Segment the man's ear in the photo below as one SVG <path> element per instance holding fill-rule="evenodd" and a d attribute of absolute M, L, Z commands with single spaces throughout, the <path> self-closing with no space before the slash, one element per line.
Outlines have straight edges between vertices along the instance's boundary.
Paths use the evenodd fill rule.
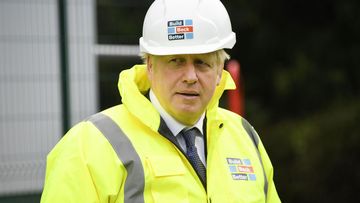
<path fill-rule="evenodd" d="M 152 70 L 152 62 L 151 57 L 149 54 L 146 60 L 147 68 L 148 72 L 151 72 Z"/>
<path fill-rule="evenodd" d="M 151 80 L 153 72 L 153 60 L 151 55 L 148 55 L 147 60 L 146 58 L 147 72 L 148 78 Z"/>
<path fill-rule="evenodd" d="M 223 69 L 223 65 L 219 67 L 222 67 L 220 68 L 219 69 L 217 73 L 216 85 L 219 85 L 221 80 Z"/>

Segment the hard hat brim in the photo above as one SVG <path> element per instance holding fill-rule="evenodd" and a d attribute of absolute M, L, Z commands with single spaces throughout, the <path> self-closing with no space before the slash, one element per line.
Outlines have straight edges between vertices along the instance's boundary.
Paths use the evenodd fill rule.
<path fill-rule="evenodd" d="M 214 43 L 199 45 L 193 46 L 195 45 L 187 46 L 159 46 L 151 45 L 145 41 L 143 37 L 142 36 L 139 40 L 140 48 L 140 53 L 147 53 L 155 55 L 167 55 L 188 54 L 197 54 L 208 53 L 216 51 L 222 49 L 232 49 L 236 42 L 236 36 L 234 32 L 232 32 L 229 36 L 218 42 Z"/>

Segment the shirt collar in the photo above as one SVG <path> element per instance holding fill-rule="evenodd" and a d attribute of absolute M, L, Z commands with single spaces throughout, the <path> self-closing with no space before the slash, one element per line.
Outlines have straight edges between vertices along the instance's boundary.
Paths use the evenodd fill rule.
<path fill-rule="evenodd" d="M 176 120 L 169 114 L 166 111 L 161 105 L 158 100 L 154 93 L 153 92 L 151 88 L 149 94 L 150 100 L 151 102 L 160 115 L 164 120 L 166 124 L 169 128 L 171 132 L 172 132 L 174 136 L 178 135 L 184 128 L 187 129 L 189 129 L 195 127 L 203 134 L 203 122 L 205 115 L 205 113 L 203 113 L 198 121 L 192 126 L 187 126 L 183 124 L 182 124 Z"/>

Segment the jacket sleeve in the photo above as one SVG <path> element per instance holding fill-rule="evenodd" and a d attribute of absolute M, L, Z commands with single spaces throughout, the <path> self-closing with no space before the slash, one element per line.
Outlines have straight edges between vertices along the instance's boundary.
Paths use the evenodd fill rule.
<path fill-rule="evenodd" d="M 44 187 L 41 199 L 41 203 L 62 203 L 64 202 L 71 203 L 88 202 L 86 203 L 105 202 L 114 202 L 121 199 L 119 196 L 123 183 L 124 168 L 114 152 L 111 146 L 106 139 L 90 122 L 82 122 L 71 129 L 60 141 L 49 154 L 47 158 L 46 174 Z"/>
<path fill-rule="evenodd" d="M 267 193 L 267 198 L 266 202 L 269 203 L 276 203 L 281 202 L 277 193 L 275 185 L 273 179 L 273 167 L 271 163 L 270 159 L 264 147 L 258 134 L 248 121 L 243 118 L 242 119 L 242 124 L 248 135 L 249 135 L 258 151 L 260 156 L 260 159 L 264 168 L 264 171 L 266 175 L 267 181 Z"/>
<path fill-rule="evenodd" d="M 261 141 L 261 139 L 258 146 L 258 147 L 260 154 L 260 155 L 262 158 L 263 165 L 265 170 L 267 181 L 268 181 L 267 198 L 266 202 L 269 203 L 277 203 L 281 202 L 281 201 L 276 190 L 276 188 L 273 179 L 273 173 L 274 175 L 273 167 L 271 163 L 270 159 Z"/>

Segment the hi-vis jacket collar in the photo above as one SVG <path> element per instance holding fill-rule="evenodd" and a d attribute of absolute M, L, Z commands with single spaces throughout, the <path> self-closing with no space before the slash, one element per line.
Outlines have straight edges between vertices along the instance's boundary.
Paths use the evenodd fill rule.
<path fill-rule="evenodd" d="M 154 108 L 149 100 L 143 98 L 145 93 L 150 89 L 150 82 L 147 76 L 147 72 L 146 65 L 136 65 L 130 69 L 122 71 L 119 78 L 118 87 L 120 94 L 122 98 L 122 103 L 139 119 L 148 126 L 156 132 L 160 124 L 160 116 L 156 109 Z M 218 105 L 221 96 L 225 90 L 232 89 L 236 88 L 235 84 L 231 76 L 227 71 L 223 70 L 221 81 L 215 90 L 214 94 L 208 105 L 207 110 L 207 114 L 216 114 L 215 110 Z M 139 102 L 137 103 L 131 102 L 135 100 Z M 152 117 L 155 115 L 159 116 L 156 118 Z"/>

